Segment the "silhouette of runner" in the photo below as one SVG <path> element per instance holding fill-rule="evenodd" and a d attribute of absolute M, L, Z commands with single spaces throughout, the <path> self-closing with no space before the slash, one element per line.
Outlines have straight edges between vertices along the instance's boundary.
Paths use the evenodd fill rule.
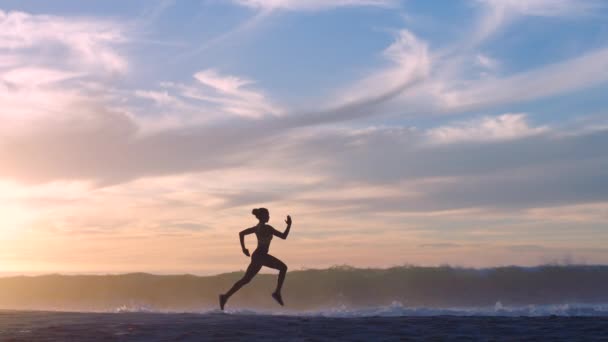
<path fill-rule="evenodd" d="M 280 305 L 283 305 L 281 294 L 281 290 L 287 271 L 287 266 L 280 260 L 268 253 L 271 240 L 275 236 L 286 239 L 289 233 L 292 222 L 291 217 L 288 215 L 286 220 L 287 226 L 283 233 L 279 232 L 270 225 L 266 224 L 269 220 L 269 211 L 265 208 L 252 209 L 252 213 L 259 221 L 258 225 L 244 230 L 239 233 L 240 241 L 243 252 L 246 256 L 250 256 L 249 251 L 245 246 L 244 241 L 244 236 L 255 233 L 258 240 L 258 246 L 251 257 L 251 261 L 244 276 L 234 284 L 232 288 L 227 293 L 219 295 L 220 308 L 224 311 L 224 307 L 229 298 L 243 286 L 251 281 L 252 278 L 258 273 L 262 266 L 264 266 L 279 270 L 279 274 L 276 289 L 272 296 Z"/>

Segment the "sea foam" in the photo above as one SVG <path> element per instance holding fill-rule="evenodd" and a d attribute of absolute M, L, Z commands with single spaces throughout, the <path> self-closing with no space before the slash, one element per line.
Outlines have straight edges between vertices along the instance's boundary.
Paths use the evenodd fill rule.
<path fill-rule="evenodd" d="M 246 316 L 251 315 L 274 316 L 317 317 L 340 318 L 387 317 L 419 317 L 450 316 L 467 317 L 474 316 L 497 317 L 545 317 L 549 316 L 572 317 L 608 317 L 608 304 L 573 304 L 543 305 L 505 306 L 498 302 L 493 306 L 483 307 L 439 308 L 409 307 L 398 302 L 394 302 L 390 305 L 364 308 L 353 308 L 342 306 L 317 310 L 306 310 L 302 311 L 285 309 L 266 309 L 244 308 L 228 309 L 224 311 L 214 308 L 186 311 L 166 311 L 156 310 L 146 307 L 132 307 L 122 306 L 110 311 L 116 313 L 151 313 L 174 314 L 198 314 L 202 315 L 215 314 L 222 314 Z"/>

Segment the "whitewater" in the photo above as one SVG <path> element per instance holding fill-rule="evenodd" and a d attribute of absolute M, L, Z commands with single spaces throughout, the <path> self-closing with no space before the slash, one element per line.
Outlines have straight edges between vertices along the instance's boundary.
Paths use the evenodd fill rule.
<path fill-rule="evenodd" d="M 505 306 L 498 302 L 491 307 L 436 308 L 414 307 L 408 307 L 400 303 L 395 302 L 387 306 L 360 308 L 352 308 L 345 306 L 316 310 L 301 311 L 295 310 L 277 309 L 273 310 L 269 309 L 265 310 L 249 308 L 228 309 L 224 311 L 214 308 L 186 311 L 157 310 L 145 307 L 131 307 L 125 305 L 104 313 L 114 313 L 119 314 L 128 313 L 173 314 L 188 314 L 209 315 L 216 314 L 243 315 L 305 317 L 352 318 L 381 317 L 418 317 L 451 316 L 468 317 L 473 316 L 498 317 L 608 317 L 608 303 L 602 304 L 569 304 L 545 305 Z"/>

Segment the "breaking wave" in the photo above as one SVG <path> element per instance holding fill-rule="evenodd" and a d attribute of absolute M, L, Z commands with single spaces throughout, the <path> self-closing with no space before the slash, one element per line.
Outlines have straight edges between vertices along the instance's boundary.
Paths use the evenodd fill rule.
<path fill-rule="evenodd" d="M 455 316 L 488 316 L 517 317 L 572 316 L 580 316 L 603 317 L 608 316 L 608 304 L 598 304 L 594 305 L 586 304 L 535 305 L 505 307 L 498 301 L 494 306 L 490 307 L 460 308 L 440 308 L 408 307 L 404 306 L 400 303 L 395 303 L 389 306 L 360 309 L 351 309 L 344 307 L 318 311 L 305 312 L 301 315 L 348 318 L 355 317 L 404 317 Z"/>
<path fill-rule="evenodd" d="M 388 306 L 361 308 L 352 308 L 344 306 L 319 310 L 307 310 L 303 311 L 289 310 L 237 309 L 228 309 L 224 313 L 231 315 L 295 316 L 302 317 L 358 318 L 369 317 L 418 317 L 451 316 L 467 317 L 474 316 L 515 317 L 545 317 L 549 316 L 572 317 L 608 317 L 608 303 L 602 304 L 570 304 L 546 305 L 504 306 L 500 301 L 490 307 L 437 308 L 415 307 L 408 307 L 396 302 Z M 187 313 L 196 314 L 218 314 L 222 313 L 219 309 L 196 310 L 190 311 L 160 311 L 144 307 L 140 308 L 122 306 L 112 311 L 114 313 L 148 313 L 181 314 Z"/>
<path fill-rule="evenodd" d="M 304 270 L 289 272 L 284 289 L 285 308 L 278 307 L 270 296 L 276 281 L 276 275 L 261 274 L 232 298 L 227 307 L 227 313 L 235 314 L 303 315 L 333 317 L 408 316 L 436 316 L 440 315 L 463 316 L 608 316 L 608 266 L 562 266 L 548 265 L 535 267 L 502 267 L 482 269 L 407 266 L 384 269 L 360 269 L 349 267 L 337 267 L 321 270 Z M 0 279 L 0 309 L 114 312 L 217 313 L 217 294 L 226 291 L 243 273 L 237 272 L 222 275 L 202 277 L 190 275 L 164 276 L 138 273 L 121 275 L 73 276 L 58 275 L 5 277 Z"/>

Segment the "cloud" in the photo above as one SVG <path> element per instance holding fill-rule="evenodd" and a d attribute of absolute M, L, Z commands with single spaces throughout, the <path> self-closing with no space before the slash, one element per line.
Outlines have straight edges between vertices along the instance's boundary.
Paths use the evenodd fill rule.
<path fill-rule="evenodd" d="M 497 69 L 499 66 L 499 62 L 496 60 L 484 54 L 479 53 L 481 54 L 477 54 L 476 59 L 477 64 L 486 69 L 493 70 Z"/>
<path fill-rule="evenodd" d="M 193 84 L 166 84 L 163 90 L 141 90 L 130 93 L 167 108 L 198 105 L 233 117 L 191 125 L 175 125 L 143 134 L 138 117 L 68 87 L 56 87 L 74 75 L 50 69 L 37 81 L 28 80 L 26 69 L 4 73 L 5 83 L 34 85 L 41 109 L 34 107 L 25 87 L 4 90 L 2 100 L 13 117 L 0 131 L 6 137 L 0 145 L 0 157 L 7 166 L 0 170 L 0 176 L 27 182 L 47 182 L 57 180 L 88 180 L 107 185 L 148 177 L 203 172 L 250 166 L 260 160 L 281 171 L 286 160 L 339 187 L 346 182 L 363 187 L 392 186 L 404 193 L 379 197 L 355 196 L 346 199 L 326 197 L 336 205 L 366 206 L 372 210 L 401 210 L 405 207 L 415 211 L 448 210 L 482 206 L 508 208 L 525 204 L 536 205 L 604 200 L 603 188 L 590 186 L 603 176 L 592 168 L 603 165 L 605 155 L 597 148 L 605 138 L 605 131 L 583 132 L 564 138 L 548 128 L 531 126 L 523 114 L 509 114 L 441 125 L 422 131 L 406 126 L 337 131 L 318 129 L 322 125 L 347 122 L 386 112 L 385 105 L 412 91 L 434 76 L 432 68 L 438 61 L 428 50 L 428 44 L 407 30 L 400 30 L 392 44 L 382 52 L 388 64 L 354 85 L 332 106 L 316 111 L 285 113 L 246 77 L 224 74 L 216 69 L 205 69 L 193 74 Z M 604 62 L 606 51 L 600 50 L 566 62 L 505 78 L 471 82 L 456 91 L 454 83 L 438 94 L 458 100 L 444 107 L 444 111 L 488 106 L 492 104 L 585 86 L 590 82 L 602 82 L 603 76 L 590 70 Z M 223 197 L 227 206 L 245 205 L 260 197 L 274 202 L 284 197 L 271 193 L 259 192 L 248 198 L 236 191 Z M 305 189 L 299 194 L 302 202 L 324 201 L 304 192 L 316 189 Z M 544 177 L 545 182 L 534 181 L 549 167 L 555 167 L 553 175 Z M 579 163 L 580 170 L 569 169 L 567 163 Z M 552 83 L 553 88 L 540 87 L 540 81 Z M 508 89 L 531 87 L 514 94 Z M 578 67 L 577 74 L 568 77 L 573 66 Z M 530 194 L 536 183 L 538 192 Z M 513 190 L 526 187 L 520 194 Z M 578 191 L 565 192 L 568 187 Z"/>
<path fill-rule="evenodd" d="M 474 1 L 482 11 L 482 15 L 474 26 L 475 33 L 457 40 L 455 44 L 440 47 L 433 50 L 424 49 L 428 63 L 419 65 L 420 69 L 425 71 L 425 77 L 411 87 L 405 89 L 395 96 L 388 98 L 377 104 L 387 116 L 404 118 L 423 114 L 455 114 L 465 112 L 486 110 L 500 105 L 520 103 L 561 94 L 600 85 L 608 81 L 607 74 L 595 71 L 605 69 L 607 60 L 605 47 L 585 51 L 573 58 L 514 73 L 507 73 L 497 59 L 479 51 L 479 44 L 492 37 L 495 32 L 525 16 L 537 16 L 554 17 L 562 19 L 587 17 L 595 14 L 595 9 L 605 7 L 601 2 L 564 0 L 552 1 L 504 1 Z M 339 95 L 340 99 L 358 98 L 363 94 L 384 88 L 399 78 L 398 68 L 388 68 L 376 72 L 363 79 L 359 84 L 345 87 Z M 416 37 L 417 42 L 427 45 L 424 41 Z M 402 36 L 409 30 L 403 30 Z M 414 46 L 420 44 L 408 44 Z"/>
<path fill-rule="evenodd" d="M 588 51 L 570 59 L 515 73 L 506 73 L 498 59 L 478 51 L 479 38 L 475 35 L 465 37 L 465 41 L 458 41 L 454 46 L 440 47 L 434 51 L 429 49 L 429 44 L 409 30 L 403 29 L 397 33 L 395 41 L 382 53 L 388 64 L 338 91 L 331 103 L 334 108 L 329 107 L 328 112 L 339 113 L 342 107 L 352 114 L 338 114 L 324 115 L 329 123 L 332 117 L 359 119 L 382 113 L 384 117 L 399 118 L 438 114 L 454 114 L 492 109 L 500 105 L 521 103 L 600 85 L 608 81 L 607 74 L 595 71 L 606 69 L 606 47 Z M 566 18 L 591 15 L 599 3 L 592 1 L 585 2 L 571 1 L 478 1 L 478 5 L 485 11 L 476 27 L 483 27 L 492 15 L 485 12 L 508 13 L 510 19 L 528 15 Z M 494 29 L 477 29 L 485 32 L 483 39 L 489 38 L 496 28 L 505 26 L 513 21 L 494 18 Z M 321 123 L 320 115 L 308 114 L 311 122 Z"/>
<path fill-rule="evenodd" d="M 578 16 L 591 14 L 592 11 L 602 6 L 602 2 L 595 0 L 475 0 L 480 4 L 491 10 L 517 14 L 521 15 L 551 17 Z"/>
<path fill-rule="evenodd" d="M 16 56 L 10 55 L 0 55 L 0 68 L 5 68 L 15 66 L 19 64 L 20 63 L 20 59 Z"/>
<path fill-rule="evenodd" d="M 0 172 L 0 176 L 27 182 L 48 182 L 54 180 L 83 179 L 105 184 L 112 184 L 149 176 L 187 173 L 226 168 L 246 164 L 247 160 L 255 159 L 256 155 L 250 151 L 260 144 L 269 147 L 267 142 L 276 138 L 276 132 L 264 132 L 262 123 L 246 121 L 237 124 L 231 121 L 197 125 L 188 127 L 180 126 L 155 130 L 142 135 L 141 127 L 136 120 L 126 113 L 108 108 L 104 103 L 94 101 L 73 93 L 72 96 L 56 103 L 53 111 L 59 115 L 50 115 L 46 112 L 40 113 L 30 106 L 26 108 L 33 112 L 24 123 L 21 117 L 8 118 L 0 129 L 0 133 L 5 137 L 0 145 L 0 159 L 7 163 Z"/>
<path fill-rule="evenodd" d="M 457 114 L 465 112 L 488 110 L 503 105 L 512 105 L 580 90 L 600 86 L 608 82 L 608 73 L 597 71 L 608 69 L 608 48 L 602 47 L 566 60 L 515 73 L 498 75 L 494 74 L 471 72 L 471 70 L 479 70 L 478 60 L 469 58 L 466 51 L 457 56 L 437 54 L 431 51 L 425 54 L 433 57 L 426 63 L 419 64 L 419 71 L 426 70 L 416 83 L 403 89 L 393 96 L 382 100 L 377 106 L 381 108 L 385 114 L 405 118 L 414 116 L 438 114 Z M 343 92 L 348 97 L 356 98 L 394 83 L 398 73 L 394 72 L 378 72 L 361 81 L 360 85 L 346 88 Z M 495 70 L 486 69 L 488 73 Z"/>
<path fill-rule="evenodd" d="M 400 30 L 397 34 L 393 43 L 381 53 L 389 63 L 389 66 L 377 71 L 340 93 L 337 100 L 332 100 L 329 104 L 317 109 L 310 109 L 285 115 L 285 110 L 270 102 L 262 92 L 253 90 L 248 87 L 255 82 L 248 79 L 230 75 L 224 75 L 213 69 L 208 69 L 198 72 L 194 76 L 200 83 L 214 90 L 215 94 L 211 96 L 194 88 L 181 86 L 181 96 L 208 102 L 214 102 L 222 105 L 223 110 L 244 117 L 260 117 L 266 114 L 273 114 L 284 118 L 267 123 L 270 129 L 287 129 L 354 120 L 375 115 L 383 104 L 397 97 L 405 91 L 413 87 L 427 77 L 431 66 L 431 60 L 426 42 L 421 40 L 408 30 Z"/>
<path fill-rule="evenodd" d="M 507 250 L 516 252 L 521 253 L 540 252 L 545 251 L 548 249 L 546 247 L 538 245 L 528 244 L 524 244 L 520 245 L 511 245 L 503 246 L 503 248 L 507 249 Z"/>
<path fill-rule="evenodd" d="M 241 91 L 243 87 L 252 83 L 254 83 L 250 80 L 244 79 L 235 76 L 227 75 L 220 75 L 216 70 L 210 69 L 197 72 L 194 76 L 195 79 L 201 83 L 210 87 L 220 92 L 231 94 L 237 94 Z"/>
<path fill-rule="evenodd" d="M 431 142 L 439 143 L 470 142 L 479 142 L 497 140 L 515 139 L 527 136 L 539 134 L 546 131 L 547 127 L 530 127 L 526 121 L 526 115 L 521 113 L 517 114 L 508 113 L 495 117 L 486 117 L 479 119 L 459 123 L 452 125 L 442 126 L 430 129 L 427 133 Z"/>
<path fill-rule="evenodd" d="M 220 110 L 226 113 L 243 117 L 254 118 L 260 118 L 269 115 L 280 116 L 284 110 L 278 105 L 269 100 L 263 92 L 252 88 L 251 86 L 254 82 L 250 80 L 231 75 L 224 75 L 213 69 L 205 69 L 194 74 L 194 78 L 205 87 L 187 86 L 180 86 L 180 94 L 184 97 L 218 105 Z"/>
<path fill-rule="evenodd" d="M 608 70 L 608 48 L 602 48 L 571 59 L 515 74 L 497 78 L 473 80 L 467 82 L 449 81 L 443 86 L 443 90 L 438 96 L 444 99 L 442 112 L 454 111 L 461 111 L 486 108 L 500 104 L 511 103 L 518 103 L 600 85 L 608 81 L 608 74 L 597 70 Z"/>
<path fill-rule="evenodd" d="M 81 73 L 38 67 L 24 67 L 22 68 L 13 68 L 3 73 L 0 73 L 0 76 L 5 83 L 17 87 L 35 87 L 43 85 L 71 79 L 82 75 Z"/>
<path fill-rule="evenodd" d="M 371 262 L 364 256 L 379 248 L 390 251 L 374 261 L 386 264 L 408 258 L 417 262 L 476 259 L 470 255 L 493 252 L 490 248 L 476 250 L 469 240 L 503 239 L 494 252 L 496 260 L 482 259 L 488 264 L 527 254 L 516 261 L 529 262 L 531 254 L 551 251 L 528 236 L 542 227 L 575 245 L 599 237 L 606 216 L 608 165 L 608 131 L 592 118 L 588 129 L 536 124 L 533 115 L 488 109 L 500 104 L 513 104 L 604 84 L 607 55 L 605 48 L 585 52 L 566 61 L 509 74 L 509 60 L 493 51 L 479 51 L 474 43 L 461 50 L 438 46 L 406 28 L 395 32 L 394 41 L 379 53 L 383 63 L 342 89 L 325 104 L 293 112 L 264 90 L 264 81 L 229 73 L 230 62 L 190 66 L 191 80 L 170 80 L 149 88 L 142 85 L 140 64 L 127 59 L 136 49 L 128 45 L 131 32 L 120 22 L 95 18 L 49 16 L 2 12 L 0 28 L 0 163 L 0 208 L 3 225 L 29 229 L 5 229 L 4 238 L 25 235 L 22 245 L 10 243 L 9 253 L 22 256 L 23 250 L 36 251 L 38 259 L 53 264 L 66 243 L 85 243 L 80 250 L 65 256 L 67 264 L 78 258 L 84 270 L 96 264 L 94 259 L 110 250 L 125 270 L 145 259 L 156 272 L 161 264 L 171 269 L 180 258 L 217 259 L 232 240 L 231 230 L 240 228 L 251 207 L 265 203 L 277 214 L 292 213 L 301 228 L 296 243 L 325 253 L 342 240 L 344 253 L 319 261 L 333 262 L 347 256 L 354 245 L 366 250 L 358 262 Z M 241 1 L 241 5 L 256 9 L 254 19 L 215 41 L 232 39 L 239 30 L 248 30 L 272 11 L 323 11 L 342 6 L 392 6 L 393 1 Z M 486 40 L 524 14 L 560 17 L 589 14 L 574 11 L 546 2 L 506 2 L 483 3 L 481 7 L 498 13 L 488 25 Z M 428 115 L 467 113 L 476 119 L 462 120 Z M 170 259 L 148 261 L 142 255 L 173 255 Z M 146 242 L 146 248 L 133 254 L 132 241 Z M 413 127 L 410 117 L 422 117 L 422 127 Z M 216 267 L 232 267 L 241 261 L 236 258 Z M 295 255 L 306 265 L 310 254 Z M 383 119 L 371 124 L 366 120 L 377 116 Z M 28 268 L 38 260 L 22 260 Z M 606 260 L 603 249 L 596 260 Z M 146 75 L 147 84 L 158 76 Z M 35 239 L 25 234 L 40 233 Z"/>
<path fill-rule="evenodd" d="M 581 224 L 591 222 L 605 222 L 608 218 L 608 212 L 606 209 L 608 206 L 608 202 L 596 202 L 598 203 L 566 205 L 559 206 L 532 208 L 526 211 L 526 216 L 534 220 L 539 220 L 555 222 L 569 222 Z"/>
<path fill-rule="evenodd" d="M 168 105 L 176 103 L 177 99 L 173 96 L 169 95 L 167 91 L 160 91 L 142 90 L 138 90 L 134 92 L 136 96 L 146 99 L 149 99 L 160 105 Z"/>
<path fill-rule="evenodd" d="M 3 121 L 3 128 L 11 135 L 17 135 L 30 124 L 47 115 L 54 116 L 55 122 L 63 120 L 60 114 L 66 107 L 82 102 L 89 95 L 86 84 L 98 84 L 100 78 L 125 73 L 129 67 L 126 59 L 118 50 L 118 46 L 126 42 L 124 26 L 117 22 L 94 18 L 74 17 L 70 18 L 47 15 L 35 15 L 22 12 L 5 12 L 0 10 L 0 84 L 0 117 Z M 104 94 L 95 94 L 101 98 Z"/>
<path fill-rule="evenodd" d="M 394 89 L 400 88 L 404 84 L 423 79 L 428 76 L 432 66 L 432 61 L 428 49 L 428 44 L 408 30 L 403 29 L 398 32 L 393 43 L 384 50 L 382 54 L 389 63 L 387 67 L 376 71 L 344 90 L 339 95 L 339 101 L 348 102 L 354 102 L 361 98 L 370 97 L 370 94 L 382 94 L 390 92 Z"/>
<path fill-rule="evenodd" d="M 122 73 L 127 70 L 127 60 L 115 50 L 114 45 L 126 42 L 122 27 L 118 22 L 106 21 L 90 18 L 68 18 L 46 15 L 34 15 L 22 12 L 5 12 L 0 10 L 0 49 L 5 49 L 9 57 L 20 58 L 20 64 L 31 64 L 35 63 L 54 64 L 60 63 L 72 69 L 77 66 L 90 72 L 100 69 L 104 71 Z"/>
<path fill-rule="evenodd" d="M 168 83 L 166 87 L 175 88 L 182 97 L 214 104 L 223 112 L 243 117 L 260 118 L 269 114 L 278 117 L 261 123 L 257 129 L 263 129 L 270 135 L 284 130 L 349 121 L 377 115 L 384 104 L 419 84 L 427 77 L 431 66 L 431 60 L 426 43 L 407 30 L 400 30 L 393 41 L 382 53 L 389 65 L 365 78 L 340 93 L 338 99 L 317 109 L 289 112 L 270 100 L 264 93 L 251 87 L 255 82 L 246 78 L 232 75 L 225 75 L 214 69 L 206 69 L 195 73 L 194 78 L 206 88 Z"/>
<path fill-rule="evenodd" d="M 488 38 L 510 23 L 519 18 L 527 16 L 548 17 L 580 17 L 590 15 L 597 9 L 604 5 L 600 1 L 592 0 L 474 0 L 477 4 L 481 5 L 483 12 L 476 31 L 474 41 L 479 42 Z"/>
<path fill-rule="evenodd" d="M 608 132 L 603 130 L 568 132 L 530 125 L 523 114 L 507 114 L 448 124 L 423 131 L 409 127 L 382 127 L 363 130 L 341 129 L 301 130 L 309 121 L 295 121 L 290 117 L 270 117 L 259 120 L 222 121 L 194 126 L 168 128 L 141 135 L 141 127 L 127 114 L 106 109 L 102 104 L 75 96 L 60 109 L 61 116 L 39 116 L 18 129 L 5 124 L 0 131 L 5 138 L 0 145 L 0 158 L 5 166 L 0 171 L 0 177 L 38 183 L 59 180 L 88 180 L 101 184 L 122 183 L 141 178 L 251 167 L 259 162 L 280 174 L 289 165 L 298 165 L 299 171 L 322 179 L 323 188 L 350 185 L 360 188 L 381 186 L 394 188 L 383 196 L 350 196 L 338 198 L 317 193 L 314 184 L 301 188 L 290 188 L 287 196 L 250 190 L 249 196 L 241 190 L 221 195 L 227 207 L 247 205 L 263 198 L 270 202 L 291 201 L 307 206 L 381 212 L 412 212 L 441 211 L 481 207 L 510 209 L 608 201 L 608 189 L 600 185 L 608 167 L 608 156 L 602 146 L 608 145 Z M 347 111 L 342 119 L 352 119 L 353 114 Z M 239 91 L 240 86 L 224 88 Z"/>
<path fill-rule="evenodd" d="M 236 4 L 260 10 L 285 10 L 296 11 L 300 10 L 307 11 L 320 10 L 341 7 L 365 6 L 384 7 L 391 7 L 396 5 L 398 1 L 392 0 L 309 0 L 305 1 L 297 0 L 233 0 Z"/>
<path fill-rule="evenodd" d="M 387 67 L 378 70 L 351 86 L 339 92 L 336 100 L 332 100 L 329 105 L 316 111 L 306 111 L 293 113 L 277 123 L 280 127 L 289 128 L 296 128 L 350 121 L 375 116 L 382 112 L 385 104 L 397 98 L 404 93 L 420 85 L 428 76 L 431 65 L 431 61 L 426 43 L 407 30 L 400 30 L 397 35 L 394 42 L 382 52 L 389 63 Z"/>
<path fill-rule="evenodd" d="M 449 243 L 429 243 L 425 244 L 421 244 L 417 247 L 424 248 L 440 249 L 453 248 L 458 248 L 463 247 L 463 246 L 459 244 Z"/>
<path fill-rule="evenodd" d="M 219 103 L 226 112 L 232 113 L 240 116 L 258 118 L 269 114 L 276 115 L 280 115 L 281 111 L 277 106 L 269 102 L 266 97 L 261 91 L 254 90 L 247 86 L 254 83 L 253 81 L 230 75 L 223 75 L 212 69 L 208 69 L 197 72 L 194 76 L 196 80 L 214 91 L 217 96 L 207 96 L 195 91 L 186 92 L 184 95 L 211 102 Z"/>
<path fill-rule="evenodd" d="M 362 6 L 369 7 L 381 7 L 390 8 L 398 6 L 399 0 L 308 0 L 304 1 L 296 0 L 232 0 L 233 4 L 253 9 L 257 11 L 255 15 L 235 27 L 204 42 L 195 49 L 191 51 L 178 56 L 177 59 L 191 58 L 212 47 L 223 42 L 233 39 L 248 32 L 252 31 L 268 20 L 274 12 L 281 11 L 311 11 L 328 10 L 343 7 L 358 7 Z"/>
<path fill-rule="evenodd" d="M 601 202 L 608 200 L 608 189 L 603 184 L 602 179 L 607 176 L 608 154 L 601 148 L 608 140 L 608 132 L 604 130 L 567 135 L 559 131 L 547 129 L 507 139 L 488 139 L 482 144 L 473 140 L 454 141 L 449 144 L 428 144 L 428 132 L 402 128 L 379 128 L 362 132 L 337 132 L 312 137 L 273 153 L 277 160 L 291 156 L 299 156 L 291 163 L 304 164 L 314 161 L 324 161 L 320 170 L 327 178 L 326 184 L 372 184 L 389 186 L 401 192 L 401 196 L 390 195 L 379 198 L 323 199 L 315 200 L 315 205 L 324 207 L 341 206 L 356 210 L 375 212 L 407 212 L 440 211 L 473 208 L 495 208 L 506 210 L 583 203 Z M 271 160 L 266 165 L 273 165 Z M 329 192 L 340 190 L 328 189 Z"/>

